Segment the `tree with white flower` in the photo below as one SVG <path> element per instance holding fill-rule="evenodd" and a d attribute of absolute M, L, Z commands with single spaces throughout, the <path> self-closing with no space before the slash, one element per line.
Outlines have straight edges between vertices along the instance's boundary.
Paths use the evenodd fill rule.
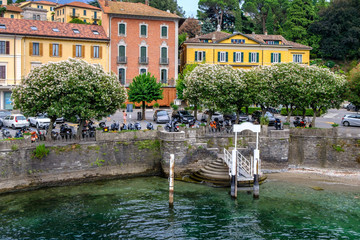
<path fill-rule="evenodd" d="M 41 113 L 47 113 L 51 121 L 48 134 L 51 132 L 53 124 L 57 118 L 62 116 L 68 119 L 78 116 L 81 120 L 80 121 L 79 129 L 82 129 L 85 121 L 92 118 L 99 120 L 108 115 L 114 114 L 127 97 L 125 88 L 121 86 L 115 75 L 106 73 L 100 65 L 96 65 L 90 64 L 82 60 L 68 59 L 70 60 L 44 64 L 34 69 L 22 80 L 22 84 L 14 88 L 12 95 L 14 103 L 14 107 L 21 110 L 25 115 L 35 115 Z M 78 131 L 78 136 L 80 136 L 81 131 Z"/>

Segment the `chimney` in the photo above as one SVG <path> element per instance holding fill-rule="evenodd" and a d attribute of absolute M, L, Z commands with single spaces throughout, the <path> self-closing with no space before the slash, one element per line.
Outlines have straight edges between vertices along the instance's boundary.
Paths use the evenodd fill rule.
<path fill-rule="evenodd" d="M 266 35 L 268 35 L 268 32 L 266 31 L 263 33 Z"/>
<path fill-rule="evenodd" d="M 105 5 L 107 8 L 108 4 L 108 0 L 105 0 Z"/>
<path fill-rule="evenodd" d="M 145 4 L 149 6 L 149 0 L 145 0 Z"/>
<path fill-rule="evenodd" d="M 255 32 L 252 32 L 253 37 L 255 34 Z"/>
<path fill-rule="evenodd" d="M 212 42 L 215 42 L 216 41 L 216 37 L 214 33 L 212 36 Z"/>

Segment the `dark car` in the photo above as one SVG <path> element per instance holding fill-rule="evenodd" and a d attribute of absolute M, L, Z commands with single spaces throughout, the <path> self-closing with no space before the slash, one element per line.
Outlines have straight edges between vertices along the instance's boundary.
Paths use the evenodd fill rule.
<path fill-rule="evenodd" d="M 168 123 L 170 120 L 170 118 L 167 112 L 168 111 L 162 110 L 156 110 L 153 116 L 153 118 L 154 122 L 159 123 Z"/>
<path fill-rule="evenodd" d="M 269 112 L 266 112 L 265 115 L 265 117 L 267 117 L 269 122 L 268 126 L 273 126 L 275 123 L 275 118 L 273 114 Z M 256 122 L 260 123 L 260 119 L 262 115 L 262 112 L 260 111 L 256 111 L 251 115 L 252 121 L 258 121 Z"/>
<path fill-rule="evenodd" d="M 189 111 L 183 110 L 177 110 L 179 111 L 175 111 L 172 113 L 172 117 L 174 118 L 178 118 L 181 123 L 187 124 L 191 122 L 194 122 L 195 121 L 195 117 L 188 112 Z"/>
<path fill-rule="evenodd" d="M 360 107 L 358 106 L 356 106 L 352 103 L 351 103 L 347 105 L 346 109 L 349 111 L 359 111 L 360 109 Z"/>
<path fill-rule="evenodd" d="M 228 113 L 223 115 L 224 120 L 231 120 L 232 123 L 235 123 L 236 121 L 236 117 L 237 119 L 236 113 Z M 239 122 L 249 121 L 249 118 L 245 113 L 241 112 L 239 114 Z"/>

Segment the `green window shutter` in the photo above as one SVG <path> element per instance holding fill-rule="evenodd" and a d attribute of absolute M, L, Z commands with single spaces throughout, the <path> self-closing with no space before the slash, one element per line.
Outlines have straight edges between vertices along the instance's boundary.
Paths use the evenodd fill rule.
<path fill-rule="evenodd" d="M 273 56 L 274 58 L 273 53 L 271 53 L 271 63 L 273 63 L 273 58 L 274 60 Z"/>
<path fill-rule="evenodd" d="M 142 36 L 146 36 L 147 34 L 147 26 L 145 25 L 141 25 L 141 34 Z"/>
<path fill-rule="evenodd" d="M 251 56 L 251 52 L 249 52 L 249 63 L 252 62 Z"/>
<path fill-rule="evenodd" d="M 121 57 L 125 57 L 125 46 L 119 46 L 119 56 Z"/>
<path fill-rule="evenodd" d="M 198 51 L 195 51 L 195 61 L 198 61 L 198 56 L 197 58 L 198 54 Z"/>
<path fill-rule="evenodd" d="M 207 52 L 203 51 L 203 62 L 206 62 L 206 53 Z"/>
<path fill-rule="evenodd" d="M 218 52 L 218 62 L 220 62 L 220 52 Z"/>
<path fill-rule="evenodd" d="M 233 62 L 236 62 L 236 52 L 233 52 Z"/>
<path fill-rule="evenodd" d="M 226 52 L 226 62 L 228 62 L 228 52 Z"/>
<path fill-rule="evenodd" d="M 259 53 L 257 53 L 257 63 L 259 63 Z"/>
<path fill-rule="evenodd" d="M 281 61 L 281 53 L 279 53 L 279 64 Z"/>
<path fill-rule="evenodd" d="M 146 57 L 146 47 L 141 47 L 141 55 L 142 59 L 144 57 Z"/>
<path fill-rule="evenodd" d="M 161 31 L 162 38 L 163 37 L 167 37 L 167 27 L 166 26 L 162 26 Z"/>
<path fill-rule="evenodd" d="M 241 62 L 244 62 L 244 54 L 245 53 L 241 52 Z"/>
<path fill-rule="evenodd" d="M 119 34 L 125 34 L 125 24 L 120 24 L 119 27 Z"/>
<path fill-rule="evenodd" d="M 162 47 L 161 50 L 161 58 L 167 58 L 167 48 L 166 47 Z"/>

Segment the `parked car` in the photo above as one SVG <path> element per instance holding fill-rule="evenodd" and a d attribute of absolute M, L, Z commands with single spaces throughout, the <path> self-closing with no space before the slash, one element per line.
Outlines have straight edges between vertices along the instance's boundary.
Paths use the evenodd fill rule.
<path fill-rule="evenodd" d="M 170 118 L 167 112 L 168 111 L 162 110 L 156 110 L 154 113 L 153 118 L 154 122 L 159 123 L 168 123 L 170 120 Z"/>
<path fill-rule="evenodd" d="M 3 127 L 3 120 L 6 116 L 10 116 L 11 114 L 11 112 L 6 110 L 1 110 L 0 113 L 0 128 Z"/>
<path fill-rule="evenodd" d="M 359 108 L 359 106 L 355 106 L 353 103 L 349 103 L 346 108 L 348 111 L 359 111 L 360 106 Z"/>
<path fill-rule="evenodd" d="M 341 124 L 344 126 L 360 126 L 360 114 L 346 114 L 342 119 Z"/>
<path fill-rule="evenodd" d="M 30 124 L 30 126 L 36 126 L 36 128 L 44 128 L 50 125 L 51 120 L 47 116 L 46 114 L 40 114 L 35 117 L 28 117 L 28 120 Z"/>
<path fill-rule="evenodd" d="M 224 114 L 223 116 L 224 120 L 232 120 L 230 121 L 234 124 L 236 121 L 236 117 L 237 119 L 236 113 L 227 113 L 229 114 Z M 239 122 L 249 121 L 249 118 L 245 113 L 241 112 L 239 114 Z"/>
<path fill-rule="evenodd" d="M 3 121 L 4 128 L 5 127 L 10 127 L 14 129 L 26 126 L 27 127 L 31 126 L 30 125 L 30 124 L 25 117 L 21 114 L 11 114 L 10 116 L 6 116 Z"/>
<path fill-rule="evenodd" d="M 213 113 L 211 120 L 212 121 L 213 121 L 217 118 L 219 122 L 223 122 L 224 121 L 224 117 L 221 113 L 217 112 Z M 209 112 L 208 110 L 207 110 L 203 112 L 201 119 L 202 122 L 206 122 L 208 118 Z"/>
<path fill-rule="evenodd" d="M 175 118 L 179 118 L 180 123 L 189 124 L 187 123 L 194 122 L 196 120 L 194 116 L 189 113 L 188 111 L 184 110 L 177 110 L 172 113 L 172 117 Z"/>
<path fill-rule="evenodd" d="M 268 126 L 274 126 L 276 118 L 275 120 L 275 118 L 273 114 L 269 112 L 266 112 L 264 116 L 268 118 L 269 122 Z M 252 119 L 252 121 L 256 121 L 260 123 L 260 119 L 262 115 L 262 112 L 260 111 L 254 111 L 251 117 Z"/>

